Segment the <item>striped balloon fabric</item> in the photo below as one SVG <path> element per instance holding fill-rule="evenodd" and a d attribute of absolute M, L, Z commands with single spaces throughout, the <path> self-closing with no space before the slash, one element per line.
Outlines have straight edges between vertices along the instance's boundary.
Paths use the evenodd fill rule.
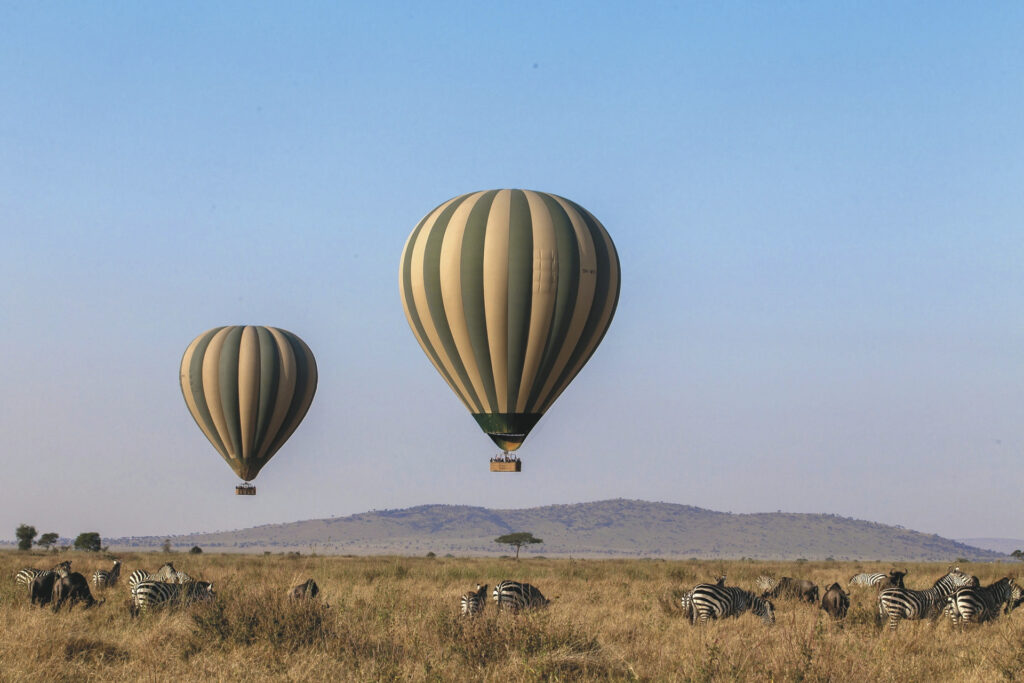
<path fill-rule="evenodd" d="M 250 326 L 229 326 L 211 329 L 198 337 L 188 346 L 181 361 L 180 384 L 187 406 L 199 427 L 237 475 L 247 481 L 252 480 L 295 430 L 308 411 L 317 387 L 317 369 L 315 360 L 308 346 L 293 333 L 272 327 Z"/>
<path fill-rule="evenodd" d="M 453 198 L 434 209 L 414 229 L 405 246 L 400 266 L 400 291 L 407 319 L 419 343 L 444 379 L 477 420 L 481 428 L 504 450 L 515 450 L 592 355 L 611 323 L 620 293 L 620 268 L 615 246 L 602 224 L 581 206 L 561 197 L 541 192 L 507 189 L 477 192 Z"/>

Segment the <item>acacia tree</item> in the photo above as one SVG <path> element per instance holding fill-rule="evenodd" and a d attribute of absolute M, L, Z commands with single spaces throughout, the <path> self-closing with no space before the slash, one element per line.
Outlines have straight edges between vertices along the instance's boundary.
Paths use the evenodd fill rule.
<path fill-rule="evenodd" d="M 1024 550 L 1018 549 L 1011 553 L 1011 556 L 1019 560 L 1024 561 Z"/>
<path fill-rule="evenodd" d="M 83 532 L 74 540 L 74 549 L 92 552 L 99 552 L 101 549 L 101 538 L 98 532 Z"/>
<path fill-rule="evenodd" d="M 518 561 L 520 549 L 523 545 L 543 543 L 542 539 L 536 538 L 529 532 L 517 532 L 515 533 L 507 534 L 494 539 L 497 543 L 510 545 L 515 547 L 516 553 L 516 559 Z"/>
<path fill-rule="evenodd" d="M 33 525 L 21 524 L 16 528 L 16 537 L 18 540 L 18 550 L 30 550 L 32 545 L 33 540 L 37 534 L 37 531 Z"/>
<path fill-rule="evenodd" d="M 41 535 L 39 539 L 36 543 L 37 545 L 42 547 L 45 549 L 49 549 L 52 545 L 58 541 L 59 537 L 56 532 L 49 532 Z"/>

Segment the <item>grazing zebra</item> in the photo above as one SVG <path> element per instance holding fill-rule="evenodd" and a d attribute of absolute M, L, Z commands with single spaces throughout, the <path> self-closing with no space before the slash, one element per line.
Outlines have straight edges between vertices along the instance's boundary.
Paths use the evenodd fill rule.
<path fill-rule="evenodd" d="M 681 597 L 680 601 L 684 616 L 693 623 L 693 607 L 692 590 L 684 593 Z"/>
<path fill-rule="evenodd" d="M 27 590 L 36 578 L 37 577 L 51 570 L 41 570 L 36 568 L 26 567 L 16 573 L 15 580 L 18 585 L 25 586 Z"/>
<path fill-rule="evenodd" d="M 680 601 L 684 616 L 693 623 L 694 617 L 692 596 L 693 590 L 686 592 L 681 596 Z M 721 587 L 725 585 L 726 575 L 722 575 L 718 577 L 717 576 L 715 585 Z"/>
<path fill-rule="evenodd" d="M 775 622 L 774 607 L 770 600 L 763 599 L 750 592 L 734 586 L 723 586 L 712 584 L 699 584 L 689 593 L 692 606 L 692 623 L 706 624 L 708 620 L 729 617 L 737 617 L 749 609 L 769 626 Z"/>
<path fill-rule="evenodd" d="M 860 573 L 852 577 L 849 582 L 849 585 L 869 586 L 874 585 L 884 580 L 889 575 L 882 573 Z"/>
<path fill-rule="evenodd" d="M 133 597 L 139 584 L 146 581 L 168 581 L 173 579 L 177 573 L 174 569 L 172 563 L 166 563 L 155 573 L 151 573 L 141 569 L 133 571 L 129 576 L 127 583 Z"/>
<path fill-rule="evenodd" d="M 32 584 L 37 577 L 49 573 L 56 573 L 57 566 L 48 570 L 44 570 L 28 567 L 18 571 L 15 577 L 16 583 L 23 586 L 28 590 L 31 588 Z M 64 561 L 58 566 L 65 565 L 70 570 L 71 561 Z"/>
<path fill-rule="evenodd" d="M 486 605 L 487 590 L 488 586 L 485 584 L 477 584 L 476 591 L 467 593 L 461 596 L 460 601 L 462 615 L 472 616 L 483 612 Z"/>
<path fill-rule="evenodd" d="M 874 586 L 881 588 L 894 587 L 904 588 L 903 580 L 908 571 L 897 571 L 894 569 L 887 573 L 862 573 L 854 576 L 849 580 L 849 585 Z"/>
<path fill-rule="evenodd" d="M 132 616 L 166 605 L 186 605 L 198 601 L 211 600 L 216 597 L 211 583 L 201 581 L 182 584 L 167 583 L 160 581 L 142 581 L 137 585 L 133 594 L 131 612 Z"/>
<path fill-rule="evenodd" d="M 977 586 L 977 579 L 962 572 L 956 567 L 936 581 L 932 588 L 922 591 L 917 591 L 904 588 L 890 588 L 882 590 L 877 597 L 880 618 L 888 618 L 890 630 L 895 631 L 900 619 L 917 620 L 929 617 L 935 609 L 940 609 L 947 604 L 946 598 L 959 588 L 969 586 Z"/>
<path fill-rule="evenodd" d="M 954 627 L 958 626 L 965 627 L 968 622 L 981 623 L 999 617 L 999 608 L 1004 606 L 1007 614 L 1024 598 L 1024 592 L 1009 576 L 985 587 L 969 587 L 961 588 L 947 598 L 949 605 L 949 611 Z"/>
<path fill-rule="evenodd" d="M 181 584 L 190 583 L 194 581 L 192 577 L 186 573 L 182 571 L 174 571 L 170 578 L 166 580 L 169 583 L 174 583 Z"/>
<path fill-rule="evenodd" d="M 525 609 L 548 606 L 549 602 L 538 589 L 527 583 L 522 583 L 508 580 L 504 580 L 497 584 L 493 592 L 493 597 L 499 610 L 507 608 L 515 612 Z"/>
<path fill-rule="evenodd" d="M 121 563 L 119 560 L 115 560 L 111 571 L 103 570 L 96 570 L 92 576 L 93 585 L 96 589 L 112 587 L 116 584 L 119 578 Z"/>

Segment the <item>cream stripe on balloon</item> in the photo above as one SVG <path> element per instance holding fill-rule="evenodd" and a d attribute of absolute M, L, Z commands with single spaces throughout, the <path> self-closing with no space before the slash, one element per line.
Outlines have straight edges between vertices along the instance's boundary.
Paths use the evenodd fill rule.
<path fill-rule="evenodd" d="M 590 232 L 587 228 L 584 220 L 575 207 L 560 197 L 552 196 L 567 213 L 579 245 L 579 258 L 580 278 L 570 326 L 543 388 L 529 412 L 545 412 L 564 387 L 555 387 L 581 338 L 594 301 L 596 282 L 597 254 Z"/>
<path fill-rule="evenodd" d="M 527 412 L 527 404 L 548 339 L 555 303 L 557 288 L 557 245 L 552 217 L 543 199 L 535 192 L 527 190 L 524 194 L 528 202 L 531 217 L 534 258 L 533 263 L 533 287 L 528 338 L 515 412 Z"/>
<path fill-rule="evenodd" d="M 486 328 L 495 389 L 498 405 L 492 408 L 493 412 L 504 413 L 511 412 L 508 403 L 508 370 L 507 366 L 508 344 L 508 260 L 509 220 L 511 208 L 511 191 L 502 189 L 495 196 L 488 214 L 483 253 L 483 280 Z"/>
<path fill-rule="evenodd" d="M 318 371 L 315 359 L 310 348 L 304 341 L 293 335 L 293 341 L 297 342 L 305 358 L 307 371 L 307 380 L 305 384 L 305 393 L 301 396 L 297 396 L 296 404 L 300 407 L 297 414 L 304 417 L 312 403 L 318 384 Z M 294 432 L 297 428 L 301 421 L 301 419 L 290 426 L 289 434 Z"/>
<path fill-rule="evenodd" d="M 239 421 L 241 436 L 241 451 L 238 455 L 244 460 L 252 454 L 258 415 L 260 376 L 261 372 L 259 339 L 256 329 L 251 326 L 245 326 L 242 332 L 239 348 L 238 371 Z"/>
<path fill-rule="evenodd" d="M 278 383 L 275 403 L 272 409 L 270 420 L 266 433 L 268 437 L 261 442 L 259 452 L 254 455 L 254 460 L 261 462 L 266 459 L 267 450 L 277 441 L 277 435 L 288 414 L 294 397 L 297 380 L 297 368 L 295 358 L 290 344 L 287 338 L 276 328 L 266 328 L 274 340 L 279 361 Z M 273 353 L 269 348 L 267 351 Z"/>
<path fill-rule="evenodd" d="M 409 325 L 417 341 L 423 349 L 427 349 L 428 345 L 418 330 L 414 322 L 413 310 L 417 310 L 414 300 L 410 301 L 406 296 L 406 278 L 404 265 L 412 247 L 414 236 L 418 236 L 415 229 L 407 240 L 403 250 L 399 274 L 399 287 L 404 311 Z M 456 395 L 459 393 L 455 385 L 450 381 L 440 365 L 430 353 L 426 353 L 428 359 Z M 443 204 L 421 221 L 424 227 L 435 219 L 437 215 L 458 198 L 454 198 Z M 410 265 L 409 285 L 412 290 L 412 263 Z M 424 325 L 422 320 L 424 316 L 420 315 L 420 324 Z"/>
<path fill-rule="evenodd" d="M 449 202 L 437 209 L 420 232 L 417 240 L 413 245 L 410 273 L 411 285 L 414 300 L 413 306 L 420 316 L 420 321 L 426 335 L 428 344 L 437 355 L 451 380 L 452 387 L 469 411 L 474 411 L 473 403 L 469 398 L 469 393 L 455 369 L 454 363 L 447 353 L 441 340 L 431 312 L 426 290 L 424 270 L 424 255 L 431 232 L 437 227 L 437 219 L 442 211 L 448 206 Z"/>
<path fill-rule="evenodd" d="M 197 347 L 206 335 L 199 335 L 189 346 L 186 350 L 182 360 L 180 378 L 181 387 L 186 388 L 183 393 L 188 409 L 192 415 L 199 415 L 200 413 L 191 381 L 190 371 L 193 358 Z M 206 420 L 196 420 L 197 424 L 210 441 L 224 457 L 228 457 L 226 451 L 216 445 L 219 440 L 219 434 L 207 427 Z M 210 409 L 207 405 L 207 414 Z M 201 383 L 199 389 L 203 389 Z"/>
<path fill-rule="evenodd" d="M 601 223 L 588 212 L 587 215 L 596 227 L 608 255 L 609 281 L 605 301 L 595 301 L 594 305 L 601 306 L 599 322 L 595 329 L 606 331 L 616 307 L 620 273 L 617 255 L 613 242 Z M 590 358 L 603 338 L 603 334 L 593 334 L 572 369 L 569 377 L 574 378 Z M 544 411 L 555 401 L 568 385 L 570 380 L 563 383 L 543 406 Z"/>
<path fill-rule="evenodd" d="M 235 462 L 241 462 L 236 458 L 230 455 L 232 441 L 221 403 L 219 373 L 220 355 L 231 328 L 224 328 L 213 336 L 205 352 L 202 367 L 203 385 L 204 395 L 210 415 L 220 440 L 228 451 L 223 454 L 229 460 Z"/>
<path fill-rule="evenodd" d="M 473 412 L 485 412 L 486 393 L 469 334 L 462 294 L 461 267 L 461 259 L 465 233 L 470 213 L 484 192 L 480 192 L 466 198 L 458 207 L 451 217 L 444 235 L 440 255 L 440 268 L 451 275 L 441 280 L 441 293 L 449 329 L 466 373 L 480 402 L 475 408 Z"/>

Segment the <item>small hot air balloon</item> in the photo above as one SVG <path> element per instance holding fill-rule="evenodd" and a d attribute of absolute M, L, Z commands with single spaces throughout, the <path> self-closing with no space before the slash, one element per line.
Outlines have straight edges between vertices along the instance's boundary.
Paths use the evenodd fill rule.
<path fill-rule="evenodd" d="M 527 435 L 593 354 L 611 323 L 620 293 L 620 269 L 615 246 L 602 224 L 581 206 L 559 196 L 535 191 L 505 189 L 477 192 L 455 197 L 435 208 L 413 230 L 405 246 L 399 272 L 400 292 L 409 326 L 431 362 L 488 435 L 505 452 L 490 463 L 493 471 L 521 471 L 521 461 L 508 455 L 520 447 Z"/>
<path fill-rule="evenodd" d="M 180 368 L 180 385 L 188 408 L 199 427 L 235 473 L 245 482 L 235 489 L 238 494 L 255 495 L 255 487 L 249 483 L 291 435 L 307 413 L 316 390 L 318 377 L 315 359 L 307 345 L 293 333 L 272 327 L 252 326 L 228 326 L 211 329 L 194 339 L 185 351 Z"/>

